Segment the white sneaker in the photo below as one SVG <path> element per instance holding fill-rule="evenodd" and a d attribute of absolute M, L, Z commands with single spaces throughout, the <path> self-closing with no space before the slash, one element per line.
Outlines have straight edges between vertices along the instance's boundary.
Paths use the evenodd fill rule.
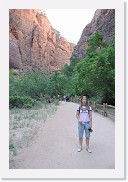
<path fill-rule="evenodd" d="M 92 153 L 91 149 L 88 147 L 86 147 L 86 150 L 90 153 Z"/>
<path fill-rule="evenodd" d="M 81 152 L 82 148 L 83 147 L 79 146 L 78 151 L 79 152 Z"/>

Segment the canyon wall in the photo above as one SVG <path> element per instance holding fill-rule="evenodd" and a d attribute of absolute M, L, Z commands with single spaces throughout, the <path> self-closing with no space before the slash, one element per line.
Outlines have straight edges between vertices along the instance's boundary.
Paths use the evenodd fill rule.
<path fill-rule="evenodd" d="M 28 72 L 34 70 L 47 70 L 51 72 L 51 73 L 56 70 L 60 71 L 62 67 L 66 64 L 70 64 L 70 58 L 72 54 L 74 47 L 74 45 L 70 43 L 64 38 L 62 37 L 58 31 L 53 28 L 44 12 L 40 10 L 35 9 L 31 10 L 23 9 L 10 9 L 9 12 L 9 67 L 12 68 L 16 69 L 21 70 L 24 72 Z"/>
<path fill-rule="evenodd" d="M 80 39 L 77 44 L 75 48 L 73 53 L 76 54 L 79 59 L 81 59 L 85 57 L 87 53 L 88 43 L 89 38 L 97 31 L 102 32 L 103 34 L 103 40 L 107 42 L 111 42 L 112 40 L 112 35 L 115 31 L 115 10 L 113 9 L 98 9 L 97 11 L 96 9 L 94 16 L 92 20 L 84 29 L 80 38 Z"/>

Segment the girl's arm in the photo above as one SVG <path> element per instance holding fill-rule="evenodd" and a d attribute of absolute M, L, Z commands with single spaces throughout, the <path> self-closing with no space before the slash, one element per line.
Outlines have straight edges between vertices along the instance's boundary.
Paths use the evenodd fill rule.
<path fill-rule="evenodd" d="M 76 117 L 79 121 L 79 111 L 77 111 L 76 116 Z"/>
<path fill-rule="evenodd" d="M 91 110 L 89 114 L 90 122 L 90 128 L 92 128 L 92 112 Z"/>

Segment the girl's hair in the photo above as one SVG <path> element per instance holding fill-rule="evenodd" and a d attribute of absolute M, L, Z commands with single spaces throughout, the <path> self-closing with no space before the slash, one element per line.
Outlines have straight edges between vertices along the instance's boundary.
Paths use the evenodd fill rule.
<path fill-rule="evenodd" d="M 84 106 L 83 105 L 82 100 L 84 97 L 86 100 L 86 108 L 89 109 L 89 105 L 87 96 L 82 96 L 80 99 L 81 104 L 80 107 Z"/>

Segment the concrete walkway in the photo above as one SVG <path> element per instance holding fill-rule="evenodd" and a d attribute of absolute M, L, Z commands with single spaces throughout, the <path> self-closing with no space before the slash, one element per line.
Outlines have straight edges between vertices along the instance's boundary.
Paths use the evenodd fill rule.
<path fill-rule="evenodd" d="M 91 133 L 90 144 L 90 148 L 92 149 L 92 153 L 88 153 L 85 148 L 85 141 L 81 152 L 77 152 L 78 142 L 78 137 L 77 124 L 76 114 L 77 104 L 70 102 L 61 102 L 55 115 L 51 116 L 42 126 L 40 130 L 39 135 L 35 143 L 28 147 L 20 150 L 18 154 L 14 159 L 15 164 L 15 168 L 24 169 L 114 169 L 115 165 L 115 124 L 112 120 L 97 113 L 93 113 L 93 132 Z"/>

